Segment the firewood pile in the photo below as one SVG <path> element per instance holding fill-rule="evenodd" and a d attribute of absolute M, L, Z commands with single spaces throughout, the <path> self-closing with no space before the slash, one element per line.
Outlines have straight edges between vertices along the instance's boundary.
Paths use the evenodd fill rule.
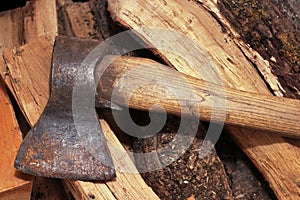
<path fill-rule="evenodd" d="M 69 0 L 31 0 L 27 1 L 14 1 L 0 8 L 0 132 L 1 136 L 0 145 L 1 158 L 0 175 L 0 199 L 190 199 L 300 199 L 300 106 L 299 102 L 300 90 L 299 19 L 294 0 L 278 5 L 274 0 L 240 2 L 242 1 L 156 0 L 150 1 L 106 0 L 75 1 Z M 59 36 L 102 44 L 102 49 L 110 48 L 112 52 L 100 61 L 107 65 L 106 71 L 94 70 L 99 82 L 97 86 L 96 102 L 99 96 L 122 108 L 95 108 L 115 167 L 116 179 L 96 181 L 78 180 L 67 177 L 36 176 L 22 172 L 14 168 L 15 159 L 23 139 L 40 118 L 49 99 L 51 87 L 53 52 Z M 127 123 L 120 126 L 120 120 Z M 128 113 L 123 112 L 128 107 Z"/>

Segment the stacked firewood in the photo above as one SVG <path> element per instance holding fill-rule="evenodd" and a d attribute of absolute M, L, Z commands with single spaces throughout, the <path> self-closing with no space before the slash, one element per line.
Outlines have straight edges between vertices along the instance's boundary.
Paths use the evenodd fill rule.
<path fill-rule="evenodd" d="M 134 30 L 131 34 L 130 42 L 140 42 L 148 48 L 142 50 L 126 52 L 126 56 L 117 59 L 108 70 L 101 85 L 104 89 L 114 85 L 118 78 L 116 74 L 141 63 L 152 67 L 137 75 L 135 79 L 156 77 L 163 81 L 166 76 L 174 76 L 173 82 L 180 89 L 180 81 L 174 74 L 180 74 L 196 87 L 202 84 L 201 79 L 207 81 L 217 88 L 221 79 L 224 88 L 229 88 L 228 93 L 239 95 L 235 91 L 250 91 L 254 100 L 261 93 L 266 100 L 274 95 L 283 96 L 285 91 L 278 79 L 272 72 L 270 63 L 261 55 L 249 46 L 223 15 L 215 1 L 185 1 L 179 0 L 165 1 L 161 0 L 145 1 L 139 0 L 135 1 L 119 0 L 76 2 L 69 0 L 34 0 L 26 2 L 25 6 L 0 12 L 0 78 L 0 132 L 1 136 L 0 149 L 1 154 L 0 173 L 0 198 L 9 199 L 167 199 L 267 199 L 275 198 L 282 199 L 299 199 L 300 152 L 298 140 L 294 139 L 287 139 L 278 134 L 268 133 L 279 129 L 281 122 L 267 130 L 257 129 L 248 129 L 241 126 L 225 126 L 223 135 L 219 142 L 219 155 L 215 147 L 203 158 L 199 157 L 200 146 L 211 146 L 204 138 L 209 125 L 203 121 L 195 124 L 191 121 L 185 133 L 190 134 L 196 129 L 196 135 L 191 144 L 179 158 L 166 167 L 154 171 L 146 170 L 150 165 L 148 159 L 142 156 L 131 157 L 127 152 L 148 153 L 158 150 L 174 139 L 180 122 L 180 112 L 173 108 L 179 103 L 157 101 L 152 103 L 162 103 L 170 111 L 165 125 L 157 135 L 145 138 L 131 138 L 118 128 L 110 110 L 98 112 L 101 116 L 100 123 L 107 140 L 123 152 L 111 152 L 116 167 L 117 175 L 116 180 L 98 183 L 64 179 L 60 180 L 29 176 L 15 170 L 13 164 L 18 148 L 22 140 L 22 131 L 24 135 L 38 120 L 49 98 L 49 82 L 52 52 L 56 36 L 60 35 L 104 41 L 116 34 L 128 30 Z M 162 88 L 150 88 L 147 96 L 132 96 L 131 113 L 132 119 L 142 125 L 147 125 L 149 121 L 147 111 L 150 105 L 142 107 L 140 101 L 151 102 L 154 96 L 170 98 Z M 164 34 L 164 30 L 170 30 L 190 39 L 194 45 L 201 47 L 204 56 L 192 54 L 194 47 L 186 45 L 180 38 L 168 45 L 168 51 L 159 48 L 162 43 L 170 41 Z M 242 155 L 242 162 L 228 162 L 226 152 Z M 202 58 L 196 61 L 204 65 L 200 71 L 196 68 L 190 55 Z M 210 71 L 209 63 L 213 63 L 217 72 Z M 293 115 L 291 108 L 287 113 L 282 113 L 282 121 L 285 115 Z M 212 111 L 208 112 L 201 119 L 208 120 Z M 156 155 L 159 162 L 164 163 L 163 155 Z M 258 178 L 253 175 L 252 168 L 259 171 Z M 145 173 L 124 173 L 129 169 Z M 161 34 L 151 34 L 150 30 L 160 30 Z M 291 125 L 287 125 L 284 129 L 287 133 Z M 240 156 L 229 155 L 233 160 Z M 118 94 L 124 98 L 126 92 Z M 253 126 L 261 123 L 253 121 Z M 218 73 L 218 80 L 213 74 Z M 235 147 L 235 151 L 227 150 Z M 287 100 L 283 102 L 297 102 Z M 244 168 L 240 172 L 237 168 Z"/>

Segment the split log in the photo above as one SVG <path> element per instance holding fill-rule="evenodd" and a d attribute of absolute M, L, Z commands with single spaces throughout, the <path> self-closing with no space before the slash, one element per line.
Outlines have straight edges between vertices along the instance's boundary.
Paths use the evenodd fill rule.
<path fill-rule="evenodd" d="M 52 50 L 52 46 L 46 38 L 40 38 L 22 46 L 17 48 L 9 49 L 4 50 L 3 55 L 7 69 L 6 73 L 1 73 L 2 76 L 14 97 L 15 97 L 20 108 L 25 117 L 31 126 L 37 121 L 43 110 L 46 104 L 49 97 L 49 89 L 43 89 L 49 87 L 48 79 L 49 81 L 49 75 L 51 64 Z"/>
<path fill-rule="evenodd" d="M 4 57 L 9 70 L 9 77 L 3 77 L 5 80 L 10 81 L 13 86 L 10 90 L 14 93 L 17 101 L 24 113 L 30 125 L 34 125 L 38 119 L 46 104 L 49 92 L 49 79 L 52 47 L 48 40 L 44 39 L 37 39 L 21 47 L 23 51 L 19 52 L 14 49 L 8 49 L 4 51 Z M 120 154 L 120 152 L 111 152 L 116 164 L 118 173 L 115 181 L 109 182 L 98 183 L 79 181 L 74 181 L 64 180 L 66 187 L 76 198 L 83 199 L 89 199 L 93 198 L 98 199 L 111 199 L 113 196 L 119 199 L 156 199 L 158 198 L 154 192 L 145 183 L 139 174 L 123 173 L 118 172 L 118 169 L 124 169 L 119 162 L 126 162 L 125 167 L 131 167 L 130 169 L 134 171 L 134 166 L 129 157 L 126 157 L 127 154 Z M 108 142 L 115 147 L 122 150 L 123 148 L 109 129 L 102 120 L 101 124 L 106 127 L 105 131 Z M 40 72 L 37 77 L 35 72 Z M 35 55 L 35 57 L 29 56 L 31 55 Z"/>
<path fill-rule="evenodd" d="M 114 20 L 126 27 L 132 29 L 136 29 L 135 32 L 145 42 L 153 47 L 157 46 L 162 40 L 170 38 L 170 35 L 166 36 L 162 35 L 151 35 L 139 28 L 148 27 L 166 28 L 175 30 L 189 37 L 195 41 L 208 52 L 221 73 L 224 84 L 230 87 L 253 92 L 257 92 L 272 95 L 256 71 L 233 41 L 230 34 L 222 32 L 222 28 L 218 23 L 202 6 L 191 1 L 162 1 L 158 0 L 152 1 L 135 1 L 134 7 L 131 1 L 121 0 L 108 0 L 108 7 Z M 263 174 L 279 199 L 294 199 L 299 197 L 300 190 L 298 186 L 300 170 L 299 154 L 300 152 L 299 148 L 290 144 L 283 138 L 279 136 L 269 135 L 261 131 L 248 130 L 236 127 L 226 127 L 235 139 L 235 140 L 256 166 Z M 155 50 L 166 62 L 180 71 L 198 78 L 203 78 L 203 74 L 199 74 L 197 68 L 184 59 L 166 52 Z M 176 52 L 179 46 L 181 47 L 182 55 L 189 55 L 189 47 L 184 46 L 180 41 L 175 41 L 169 45 L 171 51 Z M 212 72 L 211 70 L 207 70 L 205 74 L 207 81 Z"/>
<path fill-rule="evenodd" d="M 179 116 L 200 116 L 201 120 L 220 123 L 224 120 L 226 124 L 257 129 L 261 129 L 272 132 L 277 132 L 286 136 L 300 139 L 300 101 L 288 98 L 278 97 L 246 92 L 210 83 L 204 81 L 181 73 L 149 59 L 129 57 L 107 57 L 101 62 L 104 64 L 113 62 L 106 70 L 101 79 L 97 90 L 101 97 L 110 100 L 111 96 L 114 90 L 114 98 L 117 104 L 127 106 L 134 109 L 148 111 L 154 104 L 158 104 L 163 107 L 168 114 Z M 214 107 L 213 102 L 222 102 Z M 161 112 L 161 108 L 157 108 L 156 111 Z M 130 100 L 128 105 L 125 104 Z M 214 119 L 211 118 L 213 113 Z"/>
<path fill-rule="evenodd" d="M 15 170 L 13 166 L 16 155 L 19 147 L 22 141 L 22 135 L 19 129 L 15 114 L 7 93 L 4 86 L 3 82 L 0 82 L 0 138 L 1 136 L 0 145 L 0 154 L 1 158 L 0 169 L 0 175 L 1 179 L 0 186 L 0 199 L 30 199 L 31 195 L 32 181 L 32 177 L 28 175 L 23 174 Z"/>
<path fill-rule="evenodd" d="M 300 17 L 299 13 L 300 5 L 298 1 L 276 1 L 272 0 L 258 1 L 252 1 L 247 4 L 240 2 L 234 2 L 226 0 L 221 0 L 216 3 L 221 13 L 229 20 L 232 25 L 241 35 L 243 40 L 250 46 L 261 54 L 272 70 L 273 75 L 279 80 L 283 94 L 287 97 L 296 98 L 300 99 L 300 77 L 299 73 L 300 55 L 299 53 L 300 49 Z"/>
<path fill-rule="evenodd" d="M 273 93 L 277 96 L 282 96 L 285 91 L 276 76 L 272 74 L 272 67 L 270 61 L 264 59 L 258 52 L 253 49 L 241 39 L 241 37 L 231 24 L 222 14 L 217 5 L 220 2 L 215 2 L 211 0 L 205 0 L 201 2 L 203 3 L 203 5 L 209 12 L 213 13 L 214 17 L 217 18 L 218 21 L 223 28 L 224 29 L 232 35 L 232 39 L 250 61 L 254 63 L 258 70 L 264 78 L 264 80 L 273 91 Z"/>
<path fill-rule="evenodd" d="M 0 25 L 1 23 L 0 30 L 0 55 L 5 48 L 13 47 L 16 46 L 16 47 L 22 45 L 24 41 L 23 30 L 23 12 L 22 8 L 18 8 L 16 9 L 15 9 L 3 12 L 0 12 Z"/>
<path fill-rule="evenodd" d="M 58 32 L 57 16 L 56 5 L 56 0 L 36 0 L 34 1 L 28 1 L 25 6 L 24 9 L 24 37 L 26 42 L 29 42 L 39 37 L 45 37 L 50 41 L 53 43 Z"/>
<path fill-rule="evenodd" d="M 0 12 L 0 24 L 6 24 L 0 27 L 0 72 L 2 75 L 8 75 L 6 65 L 2 57 L 2 53 L 5 48 L 18 47 L 31 40 L 38 37 L 44 37 L 53 43 L 55 38 L 58 32 L 57 26 L 56 0 L 47 0 L 42 2 L 39 0 L 36 1 L 28 1 L 24 7 L 18 8 L 4 12 Z M 12 85 L 6 81 L 6 83 L 12 90 Z M 23 51 L 20 48 L 19 51 Z"/>
<path fill-rule="evenodd" d="M 56 36 L 58 32 L 57 21 L 56 4 L 56 0 L 47 0 L 45 1 L 37 0 L 35 1 L 28 1 L 25 7 L 18 8 L 4 12 L 0 12 L 0 25 L 1 23 L 0 32 L 0 55 L 5 48 L 17 47 L 38 37 L 46 37 L 49 41 L 54 42 Z"/>

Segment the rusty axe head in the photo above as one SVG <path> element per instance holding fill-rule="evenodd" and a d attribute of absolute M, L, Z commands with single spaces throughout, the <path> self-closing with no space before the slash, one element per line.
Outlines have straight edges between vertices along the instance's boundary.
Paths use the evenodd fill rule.
<path fill-rule="evenodd" d="M 95 41 L 64 37 L 57 37 L 53 53 L 52 62 L 51 82 L 50 86 L 51 90 L 49 100 L 41 116 L 35 125 L 27 134 L 20 148 L 15 161 L 15 167 L 23 172 L 34 175 L 56 178 L 87 180 L 108 180 L 115 177 L 115 172 L 112 160 L 102 131 L 97 118 L 96 112 L 92 112 L 80 121 L 75 122 L 74 113 L 72 107 L 75 82 L 77 87 L 87 88 L 82 90 L 82 96 L 86 95 L 86 90 L 89 90 L 94 80 L 93 73 L 91 74 L 82 63 L 88 54 L 99 42 Z M 77 109 L 81 109 L 81 113 L 92 111 L 87 108 L 79 106 Z M 83 75 L 84 79 L 75 79 L 79 74 Z"/>

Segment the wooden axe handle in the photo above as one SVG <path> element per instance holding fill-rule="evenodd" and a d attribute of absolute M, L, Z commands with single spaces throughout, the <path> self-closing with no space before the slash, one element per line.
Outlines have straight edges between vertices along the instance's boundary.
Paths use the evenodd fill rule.
<path fill-rule="evenodd" d="M 126 99 L 130 100 L 128 105 L 131 108 L 142 110 L 149 110 L 153 104 L 158 104 L 162 106 L 167 113 L 179 116 L 184 115 L 197 115 L 199 111 L 201 120 L 219 123 L 225 121 L 226 124 L 265 130 L 274 132 L 278 132 L 285 136 L 296 138 L 300 138 L 300 100 L 264 95 L 242 91 L 210 83 L 181 73 L 171 68 L 149 59 L 130 57 L 106 57 L 101 63 L 109 63 L 114 59 L 113 63 L 109 66 L 101 77 L 97 90 L 101 97 L 110 100 L 114 89 L 114 95 L 113 102 L 122 105 L 126 105 Z M 219 102 L 224 102 L 226 106 L 221 105 Z M 212 102 L 216 103 L 212 108 Z M 98 70 L 95 72 L 100 76 Z M 211 117 L 212 112 L 214 117 Z"/>

